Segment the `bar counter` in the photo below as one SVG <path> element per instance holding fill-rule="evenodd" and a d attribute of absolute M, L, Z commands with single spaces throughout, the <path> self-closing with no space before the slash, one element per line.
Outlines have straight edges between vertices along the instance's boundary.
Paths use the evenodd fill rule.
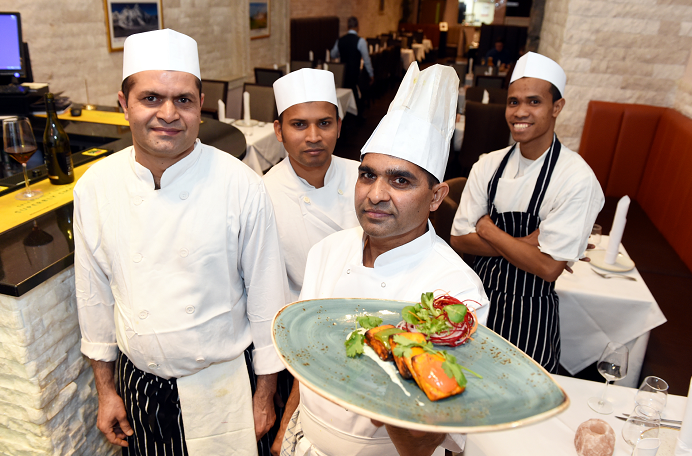
<path fill-rule="evenodd" d="M 0 348 L 0 454 L 23 455 L 80 455 L 99 456 L 119 453 L 119 448 L 108 443 L 96 427 L 98 401 L 92 373 L 87 359 L 81 354 L 74 279 L 74 243 L 72 233 L 72 189 L 74 185 L 52 186 L 47 182 L 45 165 L 30 170 L 31 186 L 37 184 L 47 189 L 49 198 L 20 202 L 14 199 L 13 193 L 23 187 L 23 174 L 16 175 L 0 180 Z M 76 176 L 81 176 L 91 162 L 132 145 L 129 127 L 63 120 L 63 126 L 70 137 Z M 242 159 L 246 148 L 244 135 L 234 127 L 206 117 L 200 127 L 199 138 L 206 144 L 211 145 Z M 32 118 L 34 133 L 39 143 L 46 119 Z M 94 148 L 107 149 L 104 153 L 91 157 L 75 150 L 86 150 Z M 13 224 L 13 220 L 23 220 L 18 224 Z"/>

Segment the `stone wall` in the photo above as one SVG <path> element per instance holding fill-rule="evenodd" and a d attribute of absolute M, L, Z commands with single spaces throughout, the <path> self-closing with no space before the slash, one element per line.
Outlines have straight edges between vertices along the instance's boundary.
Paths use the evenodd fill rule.
<path fill-rule="evenodd" d="M 556 132 L 568 147 L 577 151 L 589 100 L 637 103 L 674 107 L 689 115 L 692 96 L 692 70 L 689 65 L 692 48 L 692 3 L 686 0 L 546 0 L 539 52 L 552 58 L 562 65 L 567 74 L 566 105 L 558 120 Z"/>
<path fill-rule="evenodd" d="M 78 1 L 66 0 L 0 0 L 0 11 L 17 11 L 21 13 L 24 39 L 29 44 L 35 81 L 48 82 L 52 91 L 62 91 L 76 102 L 86 102 L 85 78 L 88 82 L 90 103 L 115 106 L 122 75 L 122 52 L 109 52 L 103 0 Z M 234 80 L 252 78 L 254 66 L 267 66 L 286 60 L 288 51 L 288 0 L 272 0 L 271 5 L 271 37 L 250 41 L 249 35 L 248 2 L 244 0 L 163 0 L 163 25 L 191 36 L 198 41 L 202 76 L 206 79 Z"/>
<path fill-rule="evenodd" d="M 359 20 L 359 35 L 365 37 L 373 37 L 397 29 L 401 14 L 401 0 L 384 0 L 384 11 L 379 11 L 380 0 L 353 0 L 349 1 L 335 0 L 325 0 L 317 2 L 310 0 L 291 0 L 290 18 L 333 16 L 338 16 L 340 21 L 340 35 L 347 32 L 347 18 L 355 15 Z"/>
<path fill-rule="evenodd" d="M 68 455 L 113 455 L 119 450 L 106 441 L 96 427 L 96 419 L 98 402 L 91 369 L 87 361 L 81 354 L 74 281 L 74 268 L 69 268 L 19 298 L 0 295 L 0 454 L 9 456 Z"/>

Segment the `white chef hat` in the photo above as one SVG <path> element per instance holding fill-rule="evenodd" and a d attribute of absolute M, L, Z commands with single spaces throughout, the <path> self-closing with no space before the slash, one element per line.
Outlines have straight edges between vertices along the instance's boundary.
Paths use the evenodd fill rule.
<path fill-rule="evenodd" d="M 361 157 L 368 153 L 380 153 L 406 160 L 419 166 L 429 172 L 442 182 L 446 168 L 451 138 L 454 132 L 459 79 L 454 69 L 448 66 L 434 65 L 420 72 L 416 62 L 412 62 L 387 112 L 372 135 L 361 150 Z"/>
<path fill-rule="evenodd" d="M 273 85 L 277 109 L 279 115 L 288 108 L 294 105 L 307 102 L 324 101 L 331 103 L 338 107 L 334 76 L 332 71 L 304 68 L 299 70 L 292 72 L 276 80 Z"/>
<path fill-rule="evenodd" d="M 197 44 L 193 38 L 170 29 L 152 31 L 140 33 L 129 36 L 125 41 L 124 46 L 123 69 L 123 80 L 131 75 L 142 71 L 153 70 L 168 70 L 186 72 L 192 74 L 201 80 Z"/>
<path fill-rule="evenodd" d="M 564 96 L 564 91 L 566 83 L 566 75 L 563 69 L 553 60 L 540 54 L 532 52 L 528 52 L 517 61 L 516 65 L 511 77 L 510 84 L 516 80 L 524 77 L 537 78 L 550 82 L 559 90 L 561 95 Z"/>

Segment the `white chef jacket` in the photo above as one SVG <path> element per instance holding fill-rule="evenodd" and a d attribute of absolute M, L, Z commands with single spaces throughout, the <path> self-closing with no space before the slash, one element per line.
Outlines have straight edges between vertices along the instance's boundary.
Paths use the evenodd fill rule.
<path fill-rule="evenodd" d="M 355 186 L 358 176 L 359 162 L 338 157 L 332 156 L 331 163 L 325 175 L 323 188 L 315 188 L 295 173 L 288 157 L 272 168 L 263 178 L 264 184 L 273 204 L 292 301 L 297 301 L 301 290 L 308 253 L 312 246 L 332 233 L 359 225 L 355 210 L 354 199 Z"/>
<path fill-rule="evenodd" d="M 478 302 L 481 306 L 477 311 L 479 323 L 486 324 L 488 312 L 488 301 L 481 281 L 475 273 L 434 231 L 432 225 L 428 222 L 428 231 L 417 239 L 378 256 L 372 268 L 363 266 L 364 233 L 361 226 L 333 234 L 314 246 L 309 253 L 300 300 L 339 297 L 385 299 L 419 302 L 422 292 L 442 290 L 461 300 L 470 299 Z M 324 399 L 301 385 L 301 405 L 323 421 L 342 432 L 363 437 L 384 437 L 388 435 L 384 427 L 375 427 L 369 418 L 358 415 Z M 322 448 L 328 454 L 339 454 L 338 449 Z M 452 442 L 449 449 L 460 451 Z M 469 308 L 477 307 L 469 302 Z"/>
<path fill-rule="evenodd" d="M 543 201 L 539 209 L 540 224 L 539 249 L 558 261 L 577 261 L 582 257 L 586 249 L 588 239 L 597 216 L 604 204 L 604 194 L 593 171 L 580 155 L 562 145 L 561 150 Z M 454 219 L 451 234 L 457 236 L 476 232 L 476 222 L 488 212 L 488 184 L 510 147 L 485 155 L 473 166 Z M 498 212 L 526 211 L 547 152 L 528 165 L 522 163 L 519 144 L 517 144 L 499 181 L 494 203 Z"/>
<path fill-rule="evenodd" d="M 155 190 L 152 173 L 135 160 L 134 147 L 129 147 L 94 164 L 77 183 L 74 190 L 75 264 L 77 304 L 82 337 L 81 350 L 89 359 L 115 361 L 118 348 L 140 369 L 164 378 L 188 376 L 212 364 L 230 360 L 242 355 L 244 349 L 254 341 L 254 370 L 259 375 L 274 373 L 284 368 L 271 344 L 271 323 L 274 315 L 288 300 L 287 286 L 272 206 L 259 176 L 234 157 L 197 140 L 193 152 L 163 172 L 160 190 Z"/>

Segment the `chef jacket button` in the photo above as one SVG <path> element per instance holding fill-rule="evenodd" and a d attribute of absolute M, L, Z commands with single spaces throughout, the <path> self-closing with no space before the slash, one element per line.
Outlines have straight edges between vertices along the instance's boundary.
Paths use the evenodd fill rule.
<path fill-rule="evenodd" d="M 180 199 L 184 200 L 188 198 L 189 197 L 189 193 L 185 191 L 183 192 L 181 192 L 179 196 L 180 196 Z"/>
<path fill-rule="evenodd" d="M 338 193 L 339 195 L 343 195 L 344 194 L 343 190 L 339 189 L 338 188 Z"/>
<path fill-rule="evenodd" d="M 138 254 L 134 254 L 132 258 L 133 262 L 138 263 L 142 261 L 143 257 L 141 254 L 137 253 Z"/>
<path fill-rule="evenodd" d="M 140 197 L 134 197 L 133 200 L 133 204 L 137 206 L 140 205 L 143 201 L 144 200 Z"/>
<path fill-rule="evenodd" d="M 350 274 L 351 270 L 349 269 L 347 269 L 346 273 L 349 274 Z"/>
<path fill-rule="evenodd" d="M 306 196 L 303 199 L 303 200 L 306 204 L 310 204 L 311 202 L 310 198 Z"/>
<path fill-rule="evenodd" d="M 148 312 L 145 310 L 144 310 L 139 313 L 139 318 L 142 319 L 146 319 L 148 316 Z"/>
<path fill-rule="evenodd" d="M 205 361 L 206 360 L 202 357 L 200 357 L 195 360 L 199 363 L 204 363 Z"/>
<path fill-rule="evenodd" d="M 190 305 L 185 308 L 186 312 L 186 313 L 190 314 L 194 313 L 195 309 L 195 307 L 191 305 Z"/>
<path fill-rule="evenodd" d="M 184 258 L 188 256 L 189 252 L 187 249 L 183 248 L 180 251 L 180 256 Z"/>
<path fill-rule="evenodd" d="M 157 364 L 152 362 L 148 364 L 148 367 L 151 369 L 156 369 L 160 366 Z"/>
<path fill-rule="evenodd" d="M 382 288 L 386 287 L 386 283 L 384 282 L 382 282 L 381 285 Z"/>

